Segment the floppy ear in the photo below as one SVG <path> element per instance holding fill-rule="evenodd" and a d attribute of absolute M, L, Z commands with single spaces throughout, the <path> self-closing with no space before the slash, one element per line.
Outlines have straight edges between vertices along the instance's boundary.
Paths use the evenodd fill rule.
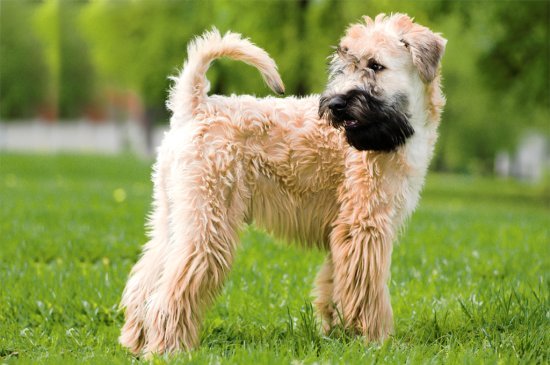
<path fill-rule="evenodd" d="M 419 25 L 415 24 L 409 31 L 403 34 L 402 41 L 409 50 L 412 56 L 413 63 L 417 68 L 423 81 L 427 83 L 431 82 L 436 77 L 438 68 L 446 46 L 447 40 L 442 37 L 438 34 L 433 33 L 429 29 Z"/>

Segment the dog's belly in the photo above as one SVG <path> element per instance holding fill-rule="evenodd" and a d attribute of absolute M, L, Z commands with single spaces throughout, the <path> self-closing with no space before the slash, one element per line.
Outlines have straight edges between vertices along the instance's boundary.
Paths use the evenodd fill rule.
<path fill-rule="evenodd" d="M 258 177 L 252 193 L 250 209 L 250 216 L 255 224 L 271 233 L 275 236 L 289 243 L 294 243 L 306 246 L 314 246 L 327 249 L 329 245 L 329 237 L 333 222 L 339 210 L 335 188 L 300 194 L 291 193 L 277 182 L 263 175 Z"/>

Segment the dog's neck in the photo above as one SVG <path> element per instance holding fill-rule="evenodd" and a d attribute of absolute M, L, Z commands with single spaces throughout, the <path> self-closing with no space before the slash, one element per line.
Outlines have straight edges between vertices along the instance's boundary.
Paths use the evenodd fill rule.
<path fill-rule="evenodd" d="M 370 186 L 384 186 L 384 195 L 395 202 L 396 206 L 400 206 L 404 209 L 398 209 L 399 213 L 394 216 L 396 226 L 400 227 L 414 209 L 417 204 L 434 150 L 435 143 L 437 139 L 437 129 L 445 99 L 440 88 L 440 79 L 438 76 L 433 82 L 425 86 L 428 92 L 420 94 L 419 99 L 410 101 L 410 121 L 416 131 L 404 145 L 391 152 L 359 151 L 350 146 L 346 159 L 346 169 L 363 168 L 370 170 L 369 176 L 380 179 L 382 184 L 373 184 Z M 388 180 L 398 182 L 400 184 L 387 184 Z"/>
<path fill-rule="evenodd" d="M 430 161 L 432 157 L 435 144 L 437 137 L 437 131 L 445 101 L 441 88 L 440 79 L 440 74 L 428 85 L 422 85 L 426 92 L 419 93 L 418 99 L 411 101 L 410 107 L 411 123 L 415 131 L 415 135 L 411 136 L 405 145 L 400 148 L 403 163 L 410 168 L 413 175 L 425 175 Z"/>

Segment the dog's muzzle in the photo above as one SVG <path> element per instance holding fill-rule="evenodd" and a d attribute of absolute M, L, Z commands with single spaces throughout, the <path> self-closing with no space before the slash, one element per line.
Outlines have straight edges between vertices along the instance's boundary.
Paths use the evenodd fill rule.
<path fill-rule="evenodd" d="M 330 113 L 335 117 L 333 119 L 336 124 L 342 124 L 345 129 L 351 129 L 356 128 L 359 124 L 357 120 L 353 120 L 350 116 L 349 118 L 346 112 L 347 106 L 347 100 L 345 96 L 341 95 L 335 95 L 328 103 L 328 108 L 330 109 Z"/>
<path fill-rule="evenodd" d="M 321 97 L 319 109 L 319 115 L 326 118 L 332 126 L 344 129 L 348 143 L 359 150 L 392 151 L 406 142 L 408 138 L 414 134 L 414 130 L 408 120 L 408 116 L 406 112 L 408 102 L 405 95 L 399 94 L 389 102 L 383 100 L 371 94 L 365 90 L 358 89 L 342 94 Z"/>

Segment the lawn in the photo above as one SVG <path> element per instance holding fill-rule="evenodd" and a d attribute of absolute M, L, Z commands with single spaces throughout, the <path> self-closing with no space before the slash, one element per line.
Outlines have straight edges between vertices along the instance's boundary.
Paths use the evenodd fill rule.
<path fill-rule="evenodd" d="M 297 364 L 364 363 L 550 363 L 549 249 L 550 237 L 550 190 L 541 186 L 483 178 L 432 174 L 428 178 L 420 205 L 394 250 L 390 288 L 395 318 L 395 335 L 385 343 L 369 345 L 340 333 L 322 336 L 312 314 L 310 293 L 315 274 L 322 262 L 323 253 L 286 246 L 252 227 L 242 232 L 242 247 L 224 291 L 208 314 L 201 334 L 202 346 L 196 350 L 173 359 L 173 363 Z M 98 364 L 139 362 L 118 345 L 117 340 L 123 317 L 117 306 L 127 275 L 145 240 L 143 225 L 151 197 L 150 163 L 130 157 L 11 155 L 1 154 L 0 164 L 0 363 L 83 363 Z M 167 358 L 156 358 L 154 362 L 163 363 Z"/>

